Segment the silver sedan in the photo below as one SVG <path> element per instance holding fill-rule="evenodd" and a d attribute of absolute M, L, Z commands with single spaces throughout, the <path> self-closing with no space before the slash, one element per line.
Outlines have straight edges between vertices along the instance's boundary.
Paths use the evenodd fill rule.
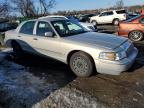
<path fill-rule="evenodd" d="M 87 77 L 91 75 L 95 70 L 99 73 L 107 74 L 118 75 L 122 72 L 125 71 L 130 68 L 133 64 L 138 53 L 137 49 L 133 46 L 132 42 L 125 38 L 119 37 L 112 35 L 105 34 L 86 31 L 82 26 L 69 20 L 60 19 L 56 18 L 42 18 L 40 19 L 32 20 L 24 22 L 15 30 L 10 31 L 6 32 L 5 37 L 5 44 L 10 47 L 12 47 L 15 52 L 19 53 L 25 51 L 31 53 L 56 59 L 69 65 L 72 71 L 78 76 L 83 77 Z"/>

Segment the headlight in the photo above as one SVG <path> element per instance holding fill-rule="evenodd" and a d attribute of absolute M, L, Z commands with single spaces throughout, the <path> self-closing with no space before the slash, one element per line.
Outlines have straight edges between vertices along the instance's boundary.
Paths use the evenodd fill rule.
<path fill-rule="evenodd" d="M 126 53 L 124 52 L 117 52 L 119 53 L 113 52 L 101 52 L 99 56 L 100 59 L 102 59 L 114 61 L 116 60 L 117 61 L 127 57 Z"/>

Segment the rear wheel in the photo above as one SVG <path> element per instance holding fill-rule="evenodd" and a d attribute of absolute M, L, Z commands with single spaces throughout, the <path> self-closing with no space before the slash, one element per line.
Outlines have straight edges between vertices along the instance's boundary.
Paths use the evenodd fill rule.
<path fill-rule="evenodd" d="M 119 23 L 119 19 L 114 19 L 113 21 L 113 25 L 116 25 L 116 27 Z"/>
<path fill-rule="evenodd" d="M 12 47 L 14 52 L 18 54 L 22 53 L 22 51 L 21 47 L 16 41 L 12 41 L 11 44 Z"/>
<path fill-rule="evenodd" d="M 129 33 L 129 39 L 135 42 L 140 41 L 142 40 L 144 35 L 143 34 L 141 31 L 133 31 Z"/>
<path fill-rule="evenodd" d="M 92 59 L 86 54 L 82 52 L 77 52 L 73 54 L 70 59 L 69 64 L 71 69 L 77 76 L 82 77 L 86 77 L 90 76 L 93 72 L 94 68 L 94 65 Z"/>

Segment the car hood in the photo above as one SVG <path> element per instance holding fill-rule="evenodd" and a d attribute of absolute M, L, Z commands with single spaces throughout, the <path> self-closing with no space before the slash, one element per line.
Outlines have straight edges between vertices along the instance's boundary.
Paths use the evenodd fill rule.
<path fill-rule="evenodd" d="M 101 33 L 89 32 L 86 33 L 84 33 L 77 35 L 70 36 L 65 38 L 65 39 L 79 43 L 87 45 L 91 45 L 95 47 L 103 47 L 107 49 L 114 49 L 118 47 L 129 39 L 121 37 L 119 37 L 114 35 Z"/>
<path fill-rule="evenodd" d="M 92 23 L 88 23 L 80 22 L 81 25 L 86 26 L 93 26 L 93 24 Z"/>

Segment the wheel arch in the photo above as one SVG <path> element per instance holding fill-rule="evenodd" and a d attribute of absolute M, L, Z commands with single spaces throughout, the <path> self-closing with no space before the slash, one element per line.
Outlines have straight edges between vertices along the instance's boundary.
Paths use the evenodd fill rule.
<path fill-rule="evenodd" d="M 114 18 L 112 21 L 113 24 L 115 20 L 119 20 L 120 22 L 120 19 L 118 18 Z"/>
<path fill-rule="evenodd" d="M 118 18 L 114 18 L 113 21 L 119 19 L 117 20 L 121 20 Z"/>
<path fill-rule="evenodd" d="M 91 56 L 92 55 L 84 51 L 80 50 L 74 50 L 70 52 L 69 52 L 67 56 L 67 64 L 69 64 L 69 61 L 72 55 L 77 52 L 81 52 L 85 54 L 89 57 L 90 57 L 90 58 L 94 64 L 94 69 L 96 67 L 95 64 L 93 57 Z"/>
<path fill-rule="evenodd" d="M 97 20 L 96 19 L 92 19 L 91 22 L 91 23 L 96 22 L 98 24 Z"/>
<path fill-rule="evenodd" d="M 143 33 L 144 36 L 144 32 L 141 30 L 136 29 L 134 30 L 129 31 L 128 36 L 129 39 L 129 34 L 134 31 L 138 31 L 142 33 Z"/>
<path fill-rule="evenodd" d="M 129 31 L 128 36 L 129 38 L 129 34 L 134 31 L 138 31 L 144 34 L 144 32 L 142 30 L 137 29 Z"/>
<path fill-rule="evenodd" d="M 18 40 L 12 39 L 8 40 L 7 40 L 4 45 L 8 47 L 12 47 L 12 42 L 14 42 L 18 44 L 20 44 L 16 41 Z"/>

